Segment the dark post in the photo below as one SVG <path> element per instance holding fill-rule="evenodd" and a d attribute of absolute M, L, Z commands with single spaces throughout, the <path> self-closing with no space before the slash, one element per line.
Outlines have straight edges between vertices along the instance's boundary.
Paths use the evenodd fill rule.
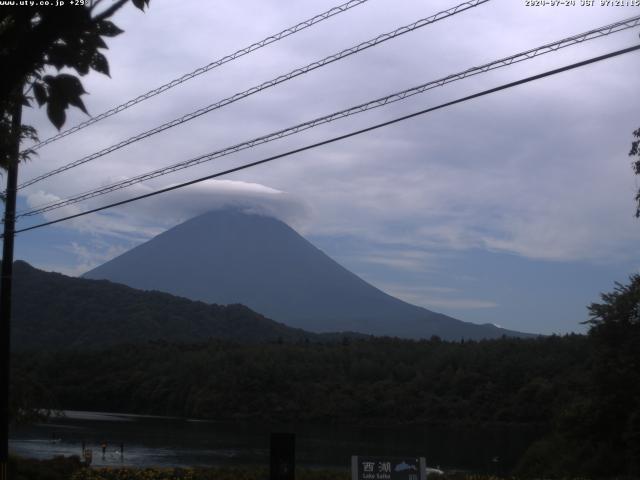
<path fill-rule="evenodd" d="M 270 480 L 295 480 L 295 434 L 287 433 L 271 433 L 270 456 Z"/>
<path fill-rule="evenodd" d="M 0 322 L 1 352 L 0 381 L 0 410 L 2 429 L 0 433 L 0 480 L 7 480 L 9 417 L 10 352 L 10 331 L 11 297 L 16 201 L 22 106 L 20 101 L 21 93 L 15 96 L 15 104 L 13 113 L 11 134 L 13 138 L 13 149 L 7 170 L 7 184 L 5 204 L 4 225 L 3 248 L 0 284 Z"/>

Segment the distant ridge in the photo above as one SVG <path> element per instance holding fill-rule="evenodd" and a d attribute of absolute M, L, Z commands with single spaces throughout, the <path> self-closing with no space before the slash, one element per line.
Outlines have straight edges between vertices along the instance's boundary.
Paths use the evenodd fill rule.
<path fill-rule="evenodd" d="M 502 329 L 490 324 L 481 325 L 465 322 L 407 303 L 380 291 L 334 261 L 281 221 L 271 217 L 243 212 L 237 209 L 224 209 L 209 212 L 189 220 L 161 234 L 145 243 L 86 273 L 83 277 L 91 279 L 105 279 L 140 289 L 161 291 L 203 302 L 221 304 L 240 303 L 289 326 L 315 332 L 355 331 L 367 334 L 396 336 L 407 338 L 429 338 L 434 335 L 449 340 L 495 338 L 502 336 L 530 336 L 522 333 Z"/>
<path fill-rule="evenodd" d="M 341 339 L 343 335 L 318 335 L 289 327 L 270 320 L 242 305 L 211 305 L 159 292 L 145 292 L 111 282 L 69 277 L 61 274 L 41 271 L 22 261 L 15 261 L 14 274 L 12 334 L 12 350 L 82 350 L 107 347 L 125 343 L 140 344 L 156 341 L 187 343 L 197 343 L 212 339 L 218 339 L 244 343 L 279 341 L 291 342 L 306 341 L 333 341 Z"/>

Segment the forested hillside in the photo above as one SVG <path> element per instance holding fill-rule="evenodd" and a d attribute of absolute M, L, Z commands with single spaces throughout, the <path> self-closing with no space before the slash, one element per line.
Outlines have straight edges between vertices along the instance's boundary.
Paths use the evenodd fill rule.
<path fill-rule="evenodd" d="M 13 350 L 98 348 L 124 343 L 142 343 L 161 339 L 180 342 L 194 342 L 214 338 L 246 342 L 277 340 L 315 339 L 316 335 L 272 321 L 242 305 L 211 305 L 159 292 L 142 291 L 107 281 L 81 279 L 35 269 L 26 263 L 18 261 L 14 266 L 15 276 L 12 329 L 12 346 Z"/>

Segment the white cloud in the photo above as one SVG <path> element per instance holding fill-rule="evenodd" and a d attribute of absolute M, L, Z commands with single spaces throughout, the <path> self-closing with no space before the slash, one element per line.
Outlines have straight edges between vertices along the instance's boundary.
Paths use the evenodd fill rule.
<path fill-rule="evenodd" d="M 255 183 L 229 180 L 209 180 L 169 194 L 161 195 L 140 201 L 133 206 L 126 206 L 84 216 L 58 224 L 66 228 L 101 237 L 110 237 L 131 242 L 138 242 L 146 240 L 188 219 L 211 210 L 227 207 L 238 207 L 250 212 L 273 216 L 293 225 L 304 219 L 307 214 L 307 209 L 304 203 L 282 191 Z M 28 195 L 26 201 L 31 208 L 59 200 L 59 196 L 39 190 Z M 78 205 L 71 205 L 44 214 L 45 220 L 52 220 L 84 211 Z M 152 188 L 144 184 L 138 184 L 132 193 L 121 191 L 110 197 L 110 201 L 124 200 L 130 196 L 152 192 Z M 94 199 L 86 203 L 85 209 L 90 209 L 106 201 L 99 199 Z"/>
<path fill-rule="evenodd" d="M 60 248 L 62 250 L 75 256 L 77 262 L 73 269 L 68 269 L 62 272 L 68 275 L 76 276 L 84 273 L 104 263 L 129 250 L 130 245 L 114 245 L 94 239 L 85 245 L 75 241 L 68 245 Z"/>
<path fill-rule="evenodd" d="M 410 303 L 428 308 L 438 308 L 464 310 L 471 309 L 493 309 L 499 306 L 497 302 L 484 299 L 468 298 L 457 289 L 444 287 L 420 286 L 411 286 L 395 284 L 386 284 L 378 286 L 386 292 L 394 296 Z"/>
<path fill-rule="evenodd" d="M 438 257 L 434 254 L 423 250 L 401 249 L 391 247 L 383 250 L 379 249 L 375 251 L 367 252 L 362 255 L 357 255 L 353 260 L 370 264 L 380 265 L 403 271 L 422 272 L 429 270 Z"/>

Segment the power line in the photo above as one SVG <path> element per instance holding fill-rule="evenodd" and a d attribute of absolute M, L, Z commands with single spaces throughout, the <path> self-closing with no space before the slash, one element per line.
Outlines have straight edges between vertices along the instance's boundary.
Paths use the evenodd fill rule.
<path fill-rule="evenodd" d="M 266 143 L 310 129 L 314 127 L 402 100 L 440 86 L 475 75 L 523 61 L 579 43 L 640 25 L 640 15 L 617 22 L 532 49 L 476 67 L 435 80 L 321 117 L 231 146 L 226 148 L 120 181 L 64 199 L 49 203 L 25 212 L 20 212 L 17 217 L 31 216 L 53 210 L 122 189 L 144 181 L 168 174 Z"/>
<path fill-rule="evenodd" d="M 69 216 L 16 230 L 15 233 L 20 233 L 47 226 L 137 201 L 198 183 L 263 164 L 288 156 L 359 135 L 415 117 L 441 109 L 537 80 L 591 64 L 607 59 L 635 51 L 640 50 L 640 45 L 630 47 L 542 73 L 486 90 L 432 107 L 365 128 L 289 151 L 260 160 L 229 169 L 193 180 L 152 192 L 109 204 Z"/>
<path fill-rule="evenodd" d="M 388 33 L 382 34 L 372 39 L 324 58 L 263 83 L 195 111 L 115 144 L 20 184 L 18 188 L 24 188 L 45 179 L 103 156 L 138 141 L 201 116 L 212 111 L 223 107 L 254 94 L 304 74 L 402 35 L 475 7 L 491 0 L 471 0 L 426 18 L 417 21 Z"/>
<path fill-rule="evenodd" d="M 168 90 L 200 75 L 259 49 L 296 33 L 343 12 L 367 2 L 369 0 L 350 0 L 313 17 L 241 49 L 231 54 L 225 56 L 152 90 L 87 120 L 40 142 L 29 148 L 31 150 L 36 150 L 109 117 Z"/>

